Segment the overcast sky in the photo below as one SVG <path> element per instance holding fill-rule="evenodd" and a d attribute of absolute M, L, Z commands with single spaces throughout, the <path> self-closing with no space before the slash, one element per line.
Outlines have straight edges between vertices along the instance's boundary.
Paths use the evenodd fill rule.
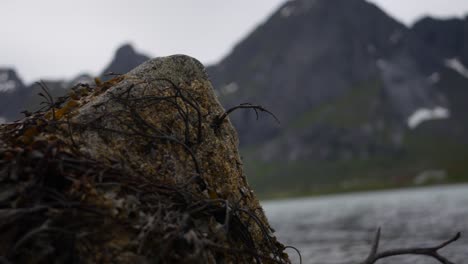
<path fill-rule="evenodd" d="M 13 67 L 27 83 L 43 78 L 70 78 L 84 72 L 98 74 L 111 59 L 116 48 L 126 42 L 133 43 L 137 50 L 153 56 L 160 56 L 178 53 L 188 54 L 197 58 L 206 64 L 217 62 L 231 50 L 232 46 L 252 30 L 282 4 L 283 0 L 151 0 L 0 0 L 0 67 Z M 391 15 L 408 25 L 423 15 L 431 15 L 440 17 L 468 15 L 468 0 L 370 0 L 378 5 Z"/>

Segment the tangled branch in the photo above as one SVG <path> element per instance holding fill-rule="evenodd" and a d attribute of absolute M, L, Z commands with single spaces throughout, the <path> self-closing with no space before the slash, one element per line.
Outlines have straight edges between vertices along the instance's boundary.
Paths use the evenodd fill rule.
<path fill-rule="evenodd" d="M 381 232 L 381 228 L 378 228 L 375 235 L 370 254 L 367 258 L 362 264 L 373 264 L 377 262 L 377 260 L 389 257 L 400 255 L 423 255 L 431 257 L 437 260 L 443 264 L 455 264 L 439 254 L 438 251 L 443 248 L 456 241 L 461 237 L 461 233 L 459 232 L 452 238 L 444 242 L 439 245 L 432 247 L 422 247 L 394 249 L 385 251 L 379 253 L 378 250 Z"/>
<path fill-rule="evenodd" d="M 47 105 L 44 107 L 49 107 L 46 109 L 51 109 L 52 116 L 53 120 L 56 120 L 55 111 L 55 107 L 56 107 L 53 96 L 50 93 L 48 88 L 46 84 L 41 80 L 40 82 L 36 82 L 36 84 L 40 86 L 41 90 L 45 93 L 38 93 L 38 97 L 39 96 L 45 99 L 46 100 L 40 103 L 42 105 Z"/>
<path fill-rule="evenodd" d="M 213 122 L 212 127 L 216 130 L 218 130 L 227 116 L 236 110 L 241 109 L 251 109 L 255 110 L 257 121 L 259 117 L 259 111 L 261 112 L 265 112 L 272 116 L 278 124 L 280 123 L 279 119 L 271 112 L 267 109 L 260 105 L 255 105 L 248 103 L 245 103 L 238 105 L 229 109 L 226 111 L 221 115 L 214 119 Z"/>

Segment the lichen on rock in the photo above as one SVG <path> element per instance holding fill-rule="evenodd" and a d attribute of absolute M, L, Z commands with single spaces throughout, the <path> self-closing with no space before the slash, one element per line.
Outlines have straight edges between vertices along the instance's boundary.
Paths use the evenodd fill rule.
<path fill-rule="evenodd" d="M 176 55 L 149 60 L 128 73 L 93 87 L 79 84 L 68 96 L 57 101 L 44 95 L 48 99 L 46 111 L 39 111 L 17 122 L 0 126 L 0 159 L 0 259 L 15 263 L 276 263 L 290 263 L 284 246 L 277 241 L 258 201 L 246 180 L 239 155 L 237 135 L 229 120 L 225 118 L 221 125 L 213 126 L 218 117 L 224 113 L 201 63 L 189 56 Z"/>

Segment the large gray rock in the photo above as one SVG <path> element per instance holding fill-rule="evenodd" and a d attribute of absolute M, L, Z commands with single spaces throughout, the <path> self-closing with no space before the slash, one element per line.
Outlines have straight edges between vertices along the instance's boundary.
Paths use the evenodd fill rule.
<path fill-rule="evenodd" d="M 37 113 L 19 122 L 2 126 L 0 180 L 10 182 L 4 193 L 0 189 L 0 204 L 8 204 L 11 199 L 26 197 L 24 202 L 9 206 L 0 213 L 0 229 L 6 228 L 13 220 L 27 222 L 13 228 L 0 238 L 0 255 L 16 263 L 32 263 L 32 255 L 40 255 L 34 263 L 66 262 L 76 257 L 84 263 L 250 263 L 257 261 L 264 263 L 290 263 L 281 243 L 277 242 L 260 205 L 245 177 L 238 151 L 237 135 L 228 118 L 219 123 L 219 118 L 224 112 L 216 97 L 201 63 L 188 56 L 177 55 L 148 61 L 130 72 L 104 83 L 93 89 L 85 86 L 76 88 L 60 106 L 45 113 Z M 11 153 L 22 152 L 27 165 L 18 168 L 20 162 L 11 158 Z M 27 235 L 35 229 L 54 230 L 42 236 Z M 25 221 L 24 210 L 32 210 L 33 221 Z M 12 188 L 27 184 L 24 190 L 11 192 Z M 50 202 L 58 199 L 69 206 Z M 37 206 L 44 209 L 37 212 L 30 208 Z M 55 235 L 61 233 L 69 235 L 65 238 Z M 49 247 L 49 251 L 43 252 L 41 247 Z"/>

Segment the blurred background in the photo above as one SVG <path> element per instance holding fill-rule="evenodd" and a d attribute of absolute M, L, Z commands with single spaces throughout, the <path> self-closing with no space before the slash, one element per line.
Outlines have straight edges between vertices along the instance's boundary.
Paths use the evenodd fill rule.
<path fill-rule="evenodd" d="M 279 125 L 269 115 L 261 115 L 258 121 L 252 111 L 237 112 L 230 116 L 240 136 L 240 146 L 247 177 L 257 194 L 263 199 L 266 211 L 282 240 L 301 249 L 307 263 L 355 263 L 366 255 L 372 232 L 379 225 L 383 227 L 383 239 L 389 247 L 442 241 L 457 231 L 468 231 L 468 185 L 462 184 L 468 181 L 468 79 L 468 0 L 310 0 L 170 1 L 123 0 L 119 1 L 65 1 L 61 0 L 27 1 L 6 0 L 0 3 L 0 122 L 8 122 L 21 118 L 23 110 L 33 111 L 39 108 L 38 87 L 33 82 L 43 80 L 54 95 L 61 96 L 76 83 L 93 83 L 94 76 L 106 79 L 106 72 L 125 73 L 151 57 L 182 53 L 190 55 L 204 63 L 219 99 L 226 108 L 243 103 L 260 104 L 274 113 L 282 121 Z M 458 245 L 450 248 L 447 254 L 460 263 L 468 259 L 468 239 L 462 239 Z M 383 263 L 437 263 L 421 257 L 391 260 Z M 290 199 L 298 196 L 311 198 Z"/>

